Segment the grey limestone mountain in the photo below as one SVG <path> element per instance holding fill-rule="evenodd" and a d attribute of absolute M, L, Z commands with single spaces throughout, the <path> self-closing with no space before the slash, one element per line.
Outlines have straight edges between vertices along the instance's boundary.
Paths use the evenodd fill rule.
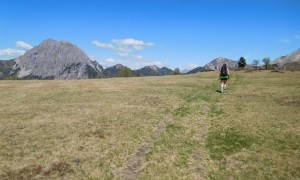
<path fill-rule="evenodd" d="M 237 69 L 238 67 L 238 62 L 230 59 L 220 57 L 218 58 L 217 58 L 213 60 L 204 66 L 204 69 L 209 70 L 217 70 L 221 69 L 222 65 L 225 63 L 229 69 Z"/>
<path fill-rule="evenodd" d="M 83 51 L 74 45 L 66 41 L 58 41 L 49 39 L 44 41 L 39 45 L 26 52 L 26 53 L 15 60 L 15 64 L 10 74 L 12 75 L 16 75 L 20 78 L 25 79 L 29 78 L 30 79 L 34 78 L 35 79 L 84 79 L 96 77 L 104 77 L 103 72 L 103 68 L 96 61 L 92 61 Z"/>
<path fill-rule="evenodd" d="M 271 64 L 276 64 L 280 67 L 285 65 L 285 64 L 298 62 L 299 64 L 300 62 L 300 49 L 298 49 L 298 50 L 288 55 L 284 56 L 282 56 L 271 62 Z"/>

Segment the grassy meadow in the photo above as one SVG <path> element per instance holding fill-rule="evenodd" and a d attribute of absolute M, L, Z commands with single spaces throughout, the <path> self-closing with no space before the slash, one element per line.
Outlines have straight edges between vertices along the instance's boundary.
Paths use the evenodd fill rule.
<path fill-rule="evenodd" d="M 91 80 L 80 80 L 64 81 L 48 80 L 0 81 L 0 179 L 166 179 L 300 179 L 300 72 L 273 73 L 269 71 L 258 71 L 252 72 L 238 71 L 232 73 L 227 94 L 218 93 L 219 84 L 217 72 L 208 72 L 189 75 L 153 77 L 119 78 Z"/>

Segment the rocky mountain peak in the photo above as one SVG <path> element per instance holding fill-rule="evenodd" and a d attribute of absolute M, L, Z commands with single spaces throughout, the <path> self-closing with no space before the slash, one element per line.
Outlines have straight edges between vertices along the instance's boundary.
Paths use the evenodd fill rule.
<path fill-rule="evenodd" d="M 37 46 L 28 51 L 20 57 L 16 59 L 16 63 L 11 73 L 16 75 L 20 78 L 26 78 L 51 79 L 69 79 L 84 78 L 88 78 L 92 76 L 103 76 L 102 71 L 102 67 L 94 61 L 91 61 L 87 55 L 80 49 L 76 46 L 66 41 L 58 41 L 51 39 L 47 39 Z"/>
<path fill-rule="evenodd" d="M 116 64 L 115 66 L 116 70 L 117 68 L 118 70 L 123 68 L 124 66 L 121 64 Z"/>
<path fill-rule="evenodd" d="M 211 70 L 219 70 L 222 66 L 223 64 L 227 64 L 227 67 L 230 69 L 236 69 L 238 66 L 238 62 L 230 59 L 219 57 L 215 59 L 210 62 L 204 66 L 204 69 Z"/>
<path fill-rule="evenodd" d="M 157 71 L 159 68 L 155 65 L 153 65 L 148 67 L 151 69 Z"/>

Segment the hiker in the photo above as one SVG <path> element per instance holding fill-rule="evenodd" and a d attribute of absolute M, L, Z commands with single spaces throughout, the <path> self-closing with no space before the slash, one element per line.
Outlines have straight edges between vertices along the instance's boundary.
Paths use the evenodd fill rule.
<path fill-rule="evenodd" d="M 226 91 L 227 86 L 227 82 L 229 78 L 229 69 L 228 69 L 226 64 L 223 64 L 222 68 L 220 70 L 220 85 L 221 87 L 220 92 L 223 93 Z"/>

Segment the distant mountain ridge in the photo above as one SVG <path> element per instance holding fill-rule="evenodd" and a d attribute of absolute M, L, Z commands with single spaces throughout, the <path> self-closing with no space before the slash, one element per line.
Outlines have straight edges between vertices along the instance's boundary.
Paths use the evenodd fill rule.
<path fill-rule="evenodd" d="M 134 76 L 150 76 L 154 75 L 158 76 L 167 75 L 173 72 L 172 70 L 165 67 L 161 68 L 154 65 L 145 67 L 137 70 L 132 70 L 125 66 L 118 64 L 104 69 L 97 61 L 93 61 L 78 47 L 66 41 L 59 41 L 48 39 L 29 50 L 23 55 L 13 60 L 7 61 L 0 61 L 0 79 L 9 76 L 16 76 L 22 79 L 80 79 L 95 78 L 116 77 L 121 70 L 125 68 L 128 68 Z"/>
<path fill-rule="evenodd" d="M 103 70 L 105 77 L 114 77 L 118 76 L 118 73 L 125 68 L 128 68 L 131 72 L 133 76 L 162 76 L 171 74 L 174 71 L 170 69 L 165 67 L 161 68 L 160 68 L 155 65 L 150 66 L 146 66 L 140 69 L 132 70 L 131 69 L 127 67 L 122 65 L 123 64 L 117 64 L 115 65 L 107 68 Z"/>
<path fill-rule="evenodd" d="M 42 42 L 42 43 L 34 47 L 18 58 L 10 60 L 0 60 L 0 79 L 5 79 L 10 76 L 14 77 L 18 77 L 22 79 L 78 79 L 99 78 L 114 77 L 119 76 L 119 72 L 126 68 L 131 72 L 132 76 L 161 76 L 174 74 L 174 71 L 166 67 L 159 68 L 158 66 L 154 65 L 150 66 L 146 66 L 140 69 L 134 70 L 120 64 L 115 65 L 104 69 L 98 62 L 92 60 L 78 47 L 66 41 L 58 41 L 49 39 Z M 193 69 L 185 74 L 189 74 L 211 70 L 219 70 L 225 62 L 230 69 L 238 69 L 238 62 L 227 58 L 220 57 L 211 61 L 204 66 Z M 300 49 L 286 56 L 282 56 L 271 62 L 271 64 L 277 64 L 278 66 L 288 70 L 294 70 L 300 68 Z"/>
<path fill-rule="evenodd" d="M 140 69 L 134 71 L 135 73 L 135 74 L 139 72 L 141 76 L 162 76 L 171 74 L 174 71 L 166 67 L 159 68 L 158 66 L 154 65 L 151 66 L 146 66 Z"/>

